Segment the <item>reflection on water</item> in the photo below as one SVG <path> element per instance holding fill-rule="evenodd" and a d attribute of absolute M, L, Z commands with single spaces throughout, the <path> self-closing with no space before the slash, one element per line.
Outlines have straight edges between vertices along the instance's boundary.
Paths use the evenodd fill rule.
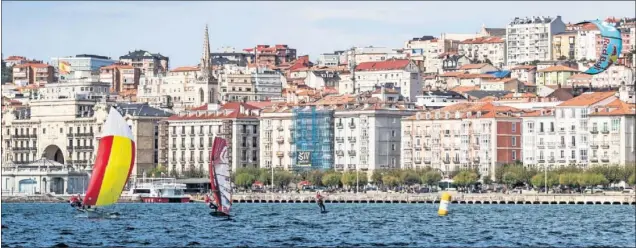
<path fill-rule="evenodd" d="M 204 246 L 226 247 L 247 246 L 251 247 L 260 246 L 278 247 L 285 246 L 384 246 L 394 247 L 453 246 L 483 247 L 488 246 L 530 246 L 579 247 L 590 246 L 635 247 L 636 223 L 634 206 L 574 205 L 451 205 L 449 216 L 437 217 L 437 204 L 327 204 L 328 213 L 321 215 L 316 204 L 236 204 L 233 209 L 233 221 L 226 221 L 210 216 L 205 204 L 187 204 L 118 204 L 107 209 L 122 214 L 116 219 L 99 219 L 73 218 L 81 214 L 65 204 L 2 204 L 2 247 L 44 247 L 64 244 L 70 246 L 125 246 L 129 247 Z"/>

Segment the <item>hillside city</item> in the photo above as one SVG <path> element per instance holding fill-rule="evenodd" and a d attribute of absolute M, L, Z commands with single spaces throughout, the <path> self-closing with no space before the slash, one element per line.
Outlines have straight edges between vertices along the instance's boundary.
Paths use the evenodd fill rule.
<path fill-rule="evenodd" d="M 461 171 L 474 171 L 476 179 L 487 181 L 501 180 L 501 167 L 514 164 L 532 171 L 554 171 L 572 168 L 587 170 L 595 167 L 632 166 L 636 163 L 634 132 L 636 121 L 635 89 L 636 79 L 636 18 L 608 17 L 605 21 L 621 30 L 623 46 L 618 62 L 602 73 L 595 75 L 581 73 L 596 61 L 601 51 L 601 35 L 595 24 L 563 23 L 561 16 L 514 17 L 497 27 L 483 27 L 476 33 L 445 33 L 412 38 L 397 48 L 368 46 L 326 51 L 314 60 L 286 44 L 259 45 L 241 49 L 222 47 L 212 51 L 207 26 L 200 28 L 203 34 L 201 59 L 189 65 L 171 66 L 168 54 L 134 48 L 117 58 L 91 54 L 54 57 L 45 61 L 13 54 L 2 60 L 2 188 L 18 190 L 19 180 L 46 177 L 50 184 L 42 192 L 81 193 L 86 185 L 86 170 L 92 166 L 109 108 L 114 107 L 124 116 L 132 130 L 137 148 L 132 178 L 154 175 L 177 177 L 206 177 L 213 137 L 228 139 L 232 172 L 245 171 L 243 181 L 268 180 L 253 169 L 285 171 L 326 170 L 345 173 L 358 172 L 366 180 L 381 180 L 373 172 L 395 170 L 434 171 L 442 178 L 451 178 Z M 422 182 L 440 179 L 425 173 L 413 176 Z M 338 184 L 337 178 L 323 177 L 324 184 Z M 397 182 L 399 174 L 385 180 Z"/>

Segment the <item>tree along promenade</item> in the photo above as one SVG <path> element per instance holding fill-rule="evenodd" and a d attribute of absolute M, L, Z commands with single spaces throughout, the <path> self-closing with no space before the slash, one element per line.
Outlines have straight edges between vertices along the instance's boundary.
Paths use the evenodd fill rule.
<path fill-rule="evenodd" d="M 451 191 L 452 199 L 452 204 L 573 204 L 600 205 L 636 205 L 636 196 L 631 194 L 596 195 L 588 194 L 505 194 L 498 193 L 472 194 L 459 193 Z M 420 203 L 424 204 L 429 203 L 438 204 L 442 193 L 409 194 L 407 193 L 339 193 L 335 194 L 323 194 L 325 203 Z M 315 193 L 238 193 L 233 195 L 233 203 L 315 203 Z M 2 196 L 2 203 L 53 203 L 68 202 L 70 196 L 36 195 L 29 196 Z M 121 197 L 119 203 L 131 203 L 140 202 L 139 198 Z M 201 196 L 192 196 L 192 202 L 201 202 L 203 201 Z"/>

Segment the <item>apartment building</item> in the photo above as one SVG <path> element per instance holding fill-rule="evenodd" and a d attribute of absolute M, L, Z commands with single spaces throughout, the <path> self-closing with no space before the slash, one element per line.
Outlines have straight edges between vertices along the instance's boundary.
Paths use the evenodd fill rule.
<path fill-rule="evenodd" d="M 591 166 L 600 165 L 616 164 L 623 165 L 633 165 L 636 161 L 634 138 L 636 119 L 636 110 L 634 104 L 629 104 L 617 99 L 603 106 L 600 105 L 592 109 L 592 111 L 589 115 L 589 124 L 591 124 L 590 137 L 590 145 L 589 158 Z"/>
<path fill-rule="evenodd" d="M 161 148 L 159 157 L 167 159 L 167 170 L 181 174 L 187 171 L 196 170 L 208 171 L 209 157 L 214 137 L 222 137 L 228 141 L 231 168 L 233 172 L 240 168 L 257 168 L 259 163 L 259 124 L 258 117 L 261 109 L 248 103 L 230 102 L 223 105 L 211 104 L 194 109 L 182 111 L 166 119 L 166 128 L 168 132 L 167 145 Z"/>
<path fill-rule="evenodd" d="M 570 165 L 576 165 L 585 169 L 591 162 L 592 149 L 597 142 L 604 144 L 604 140 L 599 140 L 590 133 L 599 130 L 598 124 L 590 121 L 591 112 L 598 106 L 604 106 L 616 100 L 615 92 L 588 92 L 557 105 L 554 109 L 534 111 L 523 116 L 524 148 L 524 165 L 539 168 L 555 168 Z"/>
<path fill-rule="evenodd" d="M 535 84 L 535 79 L 537 67 L 536 66 L 528 65 L 524 65 L 522 66 L 518 66 L 511 68 L 511 78 L 516 78 L 522 82 L 525 82 L 529 84 Z"/>
<path fill-rule="evenodd" d="M 281 74 L 267 67 L 252 65 L 254 66 L 241 67 L 230 65 L 225 65 L 222 71 L 219 72 L 220 89 L 219 93 L 223 101 L 238 101 L 243 100 L 252 101 L 262 101 L 269 100 L 273 98 L 281 97 L 282 93 L 282 87 Z"/>
<path fill-rule="evenodd" d="M 575 69 L 566 66 L 556 65 L 557 66 L 552 66 L 542 69 L 537 70 L 535 81 L 536 85 L 555 86 L 559 85 L 563 86 L 567 84 L 567 79 L 571 76 L 580 72 Z"/>
<path fill-rule="evenodd" d="M 635 69 L 622 65 L 613 65 L 603 72 L 592 76 L 591 79 L 591 83 L 592 87 L 597 88 L 608 88 L 606 87 L 617 88 L 622 85 L 633 86 L 636 82 L 636 76 L 634 72 Z"/>
<path fill-rule="evenodd" d="M 496 166 L 521 160 L 521 125 L 520 110 L 514 108 L 502 106 L 496 106 L 491 103 L 460 103 L 435 110 L 419 112 L 402 120 L 402 159 L 402 169 L 418 169 L 429 167 L 440 171 L 446 176 L 453 171 L 472 168 L 478 169 L 482 177 L 488 176 L 494 179 L 494 174 Z"/>
<path fill-rule="evenodd" d="M 357 170 L 368 172 L 378 169 L 398 168 L 400 164 L 400 119 L 405 116 L 411 115 L 415 109 L 414 105 L 409 103 L 382 100 L 382 96 L 373 94 L 369 96 L 331 95 L 323 98 L 314 103 L 300 106 L 280 105 L 274 105 L 264 110 L 261 116 L 261 131 L 263 135 L 261 142 L 262 168 L 276 168 L 288 170 L 319 169 L 334 169 L 338 171 L 353 171 Z"/>
<path fill-rule="evenodd" d="M 13 82 L 15 85 L 20 86 L 34 85 L 41 86 L 54 81 L 54 70 L 52 66 L 47 64 L 37 63 L 27 63 L 23 64 L 18 64 L 14 65 L 12 70 Z"/>
<path fill-rule="evenodd" d="M 582 25 L 576 32 L 575 47 L 575 60 L 582 60 L 595 61 L 599 58 L 601 46 L 598 45 L 601 40 L 600 31 L 595 24 L 590 23 Z"/>
<path fill-rule="evenodd" d="M 100 82 L 105 82 L 110 84 L 111 86 L 110 90 L 117 93 L 132 90 L 136 90 L 141 76 L 141 69 L 133 67 L 132 65 L 114 64 L 113 65 L 107 66 L 100 68 Z"/>
<path fill-rule="evenodd" d="M 393 59 L 389 60 L 376 62 L 368 62 L 360 63 L 355 69 L 354 78 L 346 77 L 339 83 L 339 92 L 351 94 L 356 93 L 375 90 L 375 86 L 386 85 L 392 85 L 399 89 L 402 95 L 414 101 L 416 96 L 421 94 L 422 90 L 422 85 L 420 73 L 418 68 L 412 61 L 404 59 Z"/>
<path fill-rule="evenodd" d="M 291 48 L 287 45 L 283 44 L 278 44 L 274 46 L 266 45 L 257 45 L 256 47 L 243 49 L 243 51 L 251 54 L 255 54 L 255 61 L 248 61 L 251 63 L 255 63 L 261 65 L 279 65 L 283 63 L 290 63 L 296 60 L 296 49 Z"/>
<path fill-rule="evenodd" d="M 73 168 L 77 170 L 90 168 L 96 155 L 103 124 L 106 119 L 110 108 L 115 107 L 124 117 L 132 129 L 133 137 L 138 143 L 136 157 L 131 176 L 135 177 L 153 166 L 156 161 L 155 153 L 156 127 L 159 120 L 168 116 L 166 112 L 141 104 L 117 104 L 105 101 L 109 91 L 109 84 L 98 82 L 96 78 L 80 79 L 47 85 L 40 89 L 41 97 L 32 100 L 28 107 L 10 108 L 3 110 L 3 131 L 2 154 L 3 162 L 24 165 L 29 164 L 43 157 L 47 159 Z"/>
<path fill-rule="evenodd" d="M 565 31 L 565 25 L 561 19 L 561 15 L 555 18 L 549 17 L 542 17 L 520 18 L 516 17 L 506 26 L 506 48 L 507 64 L 511 66 L 533 61 L 538 60 L 540 61 L 549 60 L 553 57 L 552 52 L 552 40 L 554 35 Z"/>
<path fill-rule="evenodd" d="M 471 60 L 476 63 L 489 63 L 496 67 L 501 68 L 506 64 L 506 54 L 505 43 L 502 37 L 480 37 L 479 38 L 469 39 L 463 41 L 459 43 L 458 48 L 458 52 L 460 55 L 464 55 Z"/>
<path fill-rule="evenodd" d="M 233 47 L 220 47 L 217 51 L 210 54 L 211 60 L 211 64 L 215 66 L 233 65 L 240 66 L 247 66 L 249 61 L 254 61 L 254 55 L 244 51 L 238 51 Z"/>
<path fill-rule="evenodd" d="M 575 60 L 575 52 L 577 36 L 577 32 L 573 31 L 566 31 L 561 33 L 555 34 L 552 41 L 552 60 Z"/>
<path fill-rule="evenodd" d="M 130 65 L 132 67 L 140 70 L 141 74 L 151 73 L 152 74 L 164 73 L 168 72 L 169 68 L 169 58 L 159 53 L 154 54 L 144 50 L 136 50 L 124 55 L 119 57 L 119 61 L 124 64 Z"/>

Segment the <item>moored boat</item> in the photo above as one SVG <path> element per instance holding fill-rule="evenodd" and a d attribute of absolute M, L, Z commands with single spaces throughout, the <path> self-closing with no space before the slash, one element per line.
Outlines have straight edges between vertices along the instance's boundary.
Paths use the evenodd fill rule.
<path fill-rule="evenodd" d="M 131 184 L 133 185 L 126 195 L 134 198 L 138 198 L 145 203 L 186 203 L 190 202 L 190 196 L 184 193 L 187 185 L 183 184 L 177 183 L 175 178 L 143 178 Z"/>

